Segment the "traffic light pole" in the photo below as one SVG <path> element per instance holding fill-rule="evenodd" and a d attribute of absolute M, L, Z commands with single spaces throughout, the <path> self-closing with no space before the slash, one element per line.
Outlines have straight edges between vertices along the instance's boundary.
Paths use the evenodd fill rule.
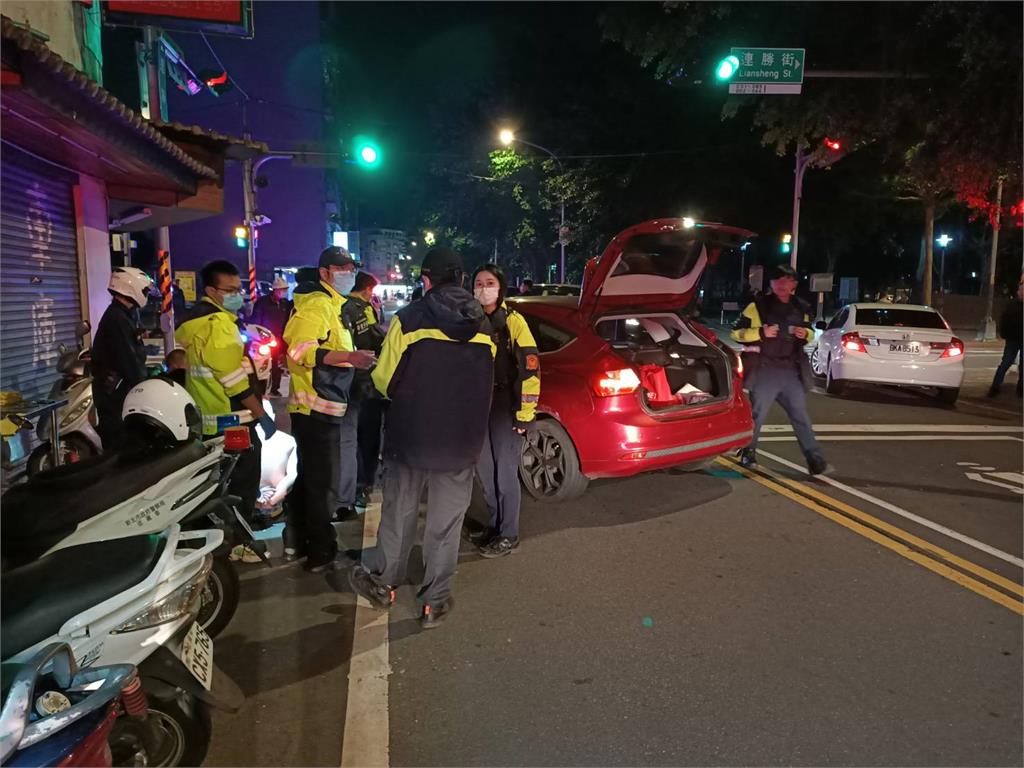
<path fill-rule="evenodd" d="M 261 219 L 258 215 L 256 200 L 256 179 L 262 166 L 271 160 L 292 159 L 291 155 L 274 154 L 263 157 L 254 162 L 251 158 L 243 161 L 243 184 L 244 222 L 249 231 L 248 246 L 248 263 L 250 287 L 250 300 L 254 305 L 258 297 L 256 282 L 256 251 L 258 247 L 258 238 L 257 231 L 261 223 Z M 246 135 L 247 139 L 251 137 L 247 130 Z"/>
<path fill-rule="evenodd" d="M 796 271 L 799 243 L 799 228 L 803 178 L 811 160 L 811 155 L 806 153 L 798 144 L 796 151 L 795 177 L 794 188 L 792 226 L 792 245 L 790 257 L 790 267 Z"/>
<path fill-rule="evenodd" d="M 994 340 L 997 336 L 994 315 L 994 300 L 996 276 L 996 263 L 1001 217 L 1001 209 L 1003 190 L 1003 180 L 999 179 L 997 186 L 996 208 L 995 219 L 992 225 L 993 230 L 989 266 L 988 289 L 986 303 L 986 312 L 984 326 L 984 340 Z"/>

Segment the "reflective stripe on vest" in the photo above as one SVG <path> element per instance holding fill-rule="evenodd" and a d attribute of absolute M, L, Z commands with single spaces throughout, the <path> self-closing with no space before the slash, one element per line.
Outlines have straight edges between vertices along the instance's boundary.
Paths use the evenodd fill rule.
<path fill-rule="evenodd" d="M 341 417 L 345 415 L 347 408 L 347 404 L 327 400 L 320 397 L 311 392 L 300 390 L 293 390 L 291 394 L 291 398 L 293 402 L 299 405 L 330 416 Z"/>

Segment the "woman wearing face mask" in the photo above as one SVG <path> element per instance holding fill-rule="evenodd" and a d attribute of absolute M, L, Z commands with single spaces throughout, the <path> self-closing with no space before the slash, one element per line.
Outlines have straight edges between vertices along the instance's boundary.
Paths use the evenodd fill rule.
<path fill-rule="evenodd" d="M 488 263 L 476 270 L 473 281 L 474 295 L 483 307 L 492 327 L 492 337 L 497 348 L 494 369 L 494 386 L 488 432 L 477 465 L 477 473 L 484 491 L 490 514 L 490 526 L 471 538 L 480 546 L 480 554 L 487 558 L 503 557 L 519 548 L 519 519 L 521 492 L 518 476 L 519 459 L 526 428 L 534 419 L 540 392 L 540 373 L 539 356 L 535 341 L 523 316 L 505 304 L 506 278 L 500 267 Z"/>

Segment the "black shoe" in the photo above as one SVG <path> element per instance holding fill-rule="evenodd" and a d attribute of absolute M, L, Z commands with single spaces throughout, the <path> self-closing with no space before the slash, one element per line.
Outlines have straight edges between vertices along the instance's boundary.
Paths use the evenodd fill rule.
<path fill-rule="evenodd" d="M 818 476 L 830 473 L 833 469 L 823 457 L 810 457 L 808 460 L 808 471 L 811 476 Z"/>
<path fill-rule="evenodd" d="M 989 390 L 987 394 L 987 398 L 997 398 L 1000 394 L 1000 387 L 993 386 Z"/>
<path fill-rule="evenodd" d="M 357 491 L 357 493 L 354 504 L 355 507 L 365 509 L 370 503 L 370 499 L 371 489 L 368 488 Z"/>
<path fill-rule="evenodd" d="M 296 562 L 306 558 L 305 550 L 297 547 L 285 547 L 284 552 L 284 559 L 288 562 Z"/>
<path fill-rule="evenodd" d="M 269 391 L 269 395 L 272 397 L 280 397 L 282 396 L 280 391 L 276 389 Z"/>
<path fill-rule="evenodd" d="M 372 607 L 382 610 L 388 610 L 394 601 L 395 594 L 393 589 L 386 585 L 379 584 L 363 566 L 357 565 L 349 571 L 349 584 L 356 594 L 365 598 Z"/>
<path fill-rule="evenodd" d="M 419 622 L 423 630 L 435 628 L 451 613 L 453 606 L 451 599 L 441 603 L 432 605 L 428 604 L 424 605 L 421 611 Z"/>
<path fill-rule="evenodd" d="M 757 468 L 758 464 L 756 454 L 756 450 L 752 448 L 743 448 L 739 454 L 739 462 L 740 466 L 749 469 Z"/>
<path fill-rule="evenodd" d="M 497 535 L 497 531 L 490 527 L 483 527 L 485 528 L 469 533 L 467 538 L 470 542 L 479 547 L 485 546 L 493 540 Z"/>
<path fill-rule="evenodd" d="M 341 507 L 337 508 L 334 518 L 334 522 L 344 522 L 348 520 L 356 518 L 358 514 L 354 506 L 347 507 Z"/>
<path fill-rule="evenodd" d="M 482 557 L 490 559 L 506 556 L 518 550 L 519 546 L 519 538 L 497 537 L 479 548 L 479 553 Z"/>
<path fill-rule="evenodd" d="M 336 568 L 335 556 L 333 554 L 330 559 L 313 561 L 307 557 L 306 562 L 303 567 L 308 573 L 318 574 L 333 570 Z"/>

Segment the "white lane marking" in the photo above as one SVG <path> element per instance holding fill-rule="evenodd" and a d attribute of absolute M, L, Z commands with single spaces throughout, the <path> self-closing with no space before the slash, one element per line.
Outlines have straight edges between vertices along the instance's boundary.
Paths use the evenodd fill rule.
<path fill-rule="evenodd" d="M 979 473 L 973 472 L 968 472 L 964 475 L 969 479 L 979 482 L 1007 489 L 1017 494 L 1024 495 L 1024 489 L 1018 485 L 1012 485 L 985 477 Z"/>
<path fill-rule="evenodd" d="M 848 432 L 893 433 L 915 432 L 930 433 L 938 432 L 947 433 L 1005 433 L 1024 434 L 1024 427 L 1014 426 L 982 425 L 903 424 L 814 424 L 815 432 Z M 788 433 L 794 431 L 791 424 L 765 424 L 762 429 L 762 433 L 772 433 L 779 432 Z"/>
<path fill-rule="evenodd" d="M 907 435 L 838 435 L 818 434 L 816 438 L 820 441 L 936 441 L 944 442 L 949 441 L 1007 441 L 1024 442 L 1024 438 L 1006 435 L 937 435 L 931 434 Z M 789 442 L 796 441 L 796 437 L 792 435 L 760 437 L 758 442 Z"/>
<path fill-rule="evenodd" d="M 341 768 L 387 768 L 389 764 L 389 714 L 388 701 L 390 672 L 388 638 L 388 612 L 372 609 L 363 597 L 357 597 L 341 760 Z M 371 503 L 365 511 L 362 543 L 364 549 L 375 546 L 380 519 L 380 503 Z"/>
<path fill-rule="evenodd" d="M 993 556 L 999 559 L 1024 569 L 1024 560 L 932 521 L 871 495 L 826 476 L 818 476 L 818 479 L 851 495 L 855 496 L 896 514 Z M 801 472 L 806 472 L 806 468 L 777 455 L 758 449 L 758 453 L 780 464 Z"/>

